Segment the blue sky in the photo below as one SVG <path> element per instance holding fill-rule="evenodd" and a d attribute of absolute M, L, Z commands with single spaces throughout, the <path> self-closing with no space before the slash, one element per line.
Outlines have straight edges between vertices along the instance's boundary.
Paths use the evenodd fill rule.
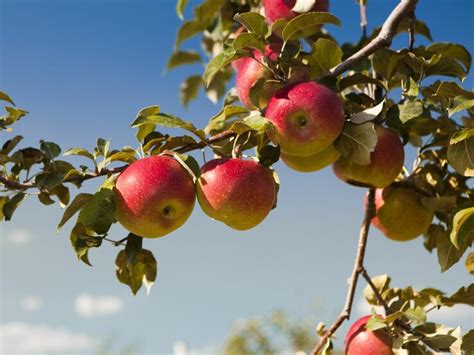
<path fill-rule="evenodd" d="M 62 354 L 74 348 L 90 352 L 94 342 L 114 337 L 119 345 L 134 343 L 143 354 L 168 354 L 177 340 L 185 340 L 192 348 L 203 349 L 220 345 L 235 320 L 264 315 L 277 308 L 284 309 L 294 318 L 309 317 L 329 323 L 336 317 L 345 298 L 346 280 L 351 271 L 362 213 L 363 190 L 345 184 L 335 178 L 330 169 L 314 174 L 298 174 L 277 163 L 282 184 L 278 206 L 261 225 L 247 232 L 237 232 L 205 217 L 198 206 L 185 226 L 166 238 L 145 241 L 145 247 L 153 251 L 159 263 L 157 281 L 148 297 L 142 291 L 135 297 L 115 279 L 113 262 L 118 249 L 108 245 L 91 252 L 92 269 L 77 261 L 68 240 L 69 223 L 58 236 L 55 231 L 62 212 L 58 206 L 42 207 L 32 198 L 19 209 L 12 222 L 0 224 L 0 329 L 4 337 L 0 347 L 11 346 L 12 333 L 28 334 L 30 343 L 62 338 L 71 348 L 55 344 Z M 41 138 L 58 142 L 64 148 L 83 146 L 91 149 L 97 137 L 112 139 L 112 146 L 135 145 L 134 133 L 128 126 L 140 108 L 159 103 L 163 111 L 173 113 L 201 126 L 220 108 L 202 97 L 185 110 L 180 106 L 178 95 L 180 81 L 200 67 L 182 68 L 167 74 L 164 70 L 179 22 L 172 0 L 1 0 L 0 5 L 0 88 L 10 94 L 19 106 L 29 110 L 31 114 L 15 127 L 15 133 L 25 136 L 25 144 L 36 144 Z M 436 257 L 425 252 L 421 239 L 406 243 L 394 243 L 373 229 L 370 238 L 366 266 L 372 275 L 388 273 L 396 286 L 412 285 L 417 288 L 433 285 L 450 292 L 472 281 L 461 264 L 440 275 Z M 429 24 L 435 40 L 458 42 L 474 52 L 473 2 L 469 0 L 421 0 L 416 15 Z M 355 41 L 360 35 L 358 9 L 353 0 L 332 0 L 332 10 L 343 22 L 342 28 L 331 30 L 340 41 Z M 371 0 L 368 9 L 369 28 L 379 25 L 398 1 Z M 437 316 L 451 325 L 463 324 L 465 330 L 474 325 L 469 313 L 459 310 Z M 117 225 L 110 234 L 118 239 L 125 234 Z M 406 35 L 395 41 L 395 48 L 406 44 Z M 464 83 L 471 90 L 474 80 L 471 74 Z M 366 312 L 362 306 L 356 306 L 355 314 Z M 94 189 L 96 183 L 87 183 L 84 188 Z"/>

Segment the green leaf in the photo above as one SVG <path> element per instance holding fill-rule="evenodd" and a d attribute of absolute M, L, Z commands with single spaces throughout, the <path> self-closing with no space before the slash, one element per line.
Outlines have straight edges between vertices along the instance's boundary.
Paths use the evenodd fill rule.
<path fill-rule="evenodd" d="M 218 131 L 222 130 L 224 128 L 225 122 L 232 118 L 238 117 L 242 117 L 242 115 L 250 113 L 248 109 L 244 107 L 231 105 L 226 105 L 218 114 L 210 118 L 209 122 L 205 129 L 206 134 L 210 134 L 211 132 Z"/>
<path fill-rule="evenodd" d="M 316 30 L 318 30 L 320 25 L 327 24 L 333 24 L 338 26 L 342 25 L 339 19 L 333 15 L 328 13 L 322 12 L 312 12 L 299 15 L 290 20 L 284 28 L 282 32 L 282 37 L 285 42 L 289 41 L 291 39 L 297 39 L 303 36 L 307 36 Z"/>
<path fill-rule="evenodd" d="M 1 222 L 4 218 L 3 209 L 4 206 L 9 200 L 7 196 L 0 196 L 0 220 Z"/>
<path fill-rule="evenodd" d="M 459 261 L 464 251 L 459 250 L 454 246 L 450 240 L 449 236 L 445 233 L 438 233 L 436 239 L 437 251 L 438 261 L 440 265 L 442 273 L 444 272 L 452 266 Z"/>
<path fill-rule="evenodd" d="M 377 290 L 378 290 L 379 294 L 381 294 L 389 288 L 391 279 L 390 278 L 387 274 L 383 275 L 376 276 L 371 279 L 371 280 Z M 379 301 L 375 294 L 375 293 L 370 285 L 367 285 L 364 289 L 363 294 L 369 304 L 374 305 L 380 305 Z"/>
<path fill-rule="evenodd" d="M 379 329 L 382 329 L 387 327 L 387 325 L 384 320 L 377 316 L 375 316 L 373 315 L 367 322 L 365 326 L 365 329 L 369 331 L 375 331 Z"/>
<path fill-rule="evenodd" d="M 5 101 L 13 105 L 14 107 L 15 105 L 15 104 L 12 99 L 11 99 L 9 95 L 8 95 L 4 92 L 0 91 L 0 100 Z"/>
<path fill-rule="evenodd" d="M 340 63 L 342 59 L 343 53 L 341 49 L 334 41 L 324 38 L 319 38 L 312 46 L 311 54 L 306 57 L 311 67 L 311 77 L 315 78 L 321 74 L 326 72 L 332 68 Z"/>
<path fill-rule="evenodd" d="M 258 50 L 263 53 L 265 52 L 265 44 L 263 40 L 255 34 L 253 33 L 240 33 L 234 41 L 232 45 L 235 51 L 236 50 L 237 51 L 242 50 L 248 48 L 253 48 Z"/>
<path fill-rule="evenodd" d="M 258 132 L 264 132 L 268 131 L 271 127 L 273 127 L 271 123 L 268 119 L 261 115 L 259 111 L 251 111 L 249 115 L 247 117 L 243 118 L 243 122 L 253 130 L 257 131 Z"/>
<path fill-rule="evenodd" d="M 353 123 L 357 124 L 361 124 L 369 121 L 373 121 L 382 111 L 386 100 L 382 100 L 380 103 L 373 107 L 367 109 L 361 112 L 355 114 L 350 117 L 350 119 Z"/>
<path fill-rule="evenodd" d="M 231 51 L 225 51 L 218 54 L 208 63 L 206 67 L 203 75 L 203 79 L 206 86 L 208 88 L 217 73 L 233 61 L 238 59 L 244 56 L 243 54 L 235 52 L 235 50 Z"/>
<path fill-rule="evenodd" d="M 465 262 L 465 266 L 468 272 L 472 275 L 474 274 L 474 252 L 471 252 L 467 257 Z M 1 221 L 1 217 L 0 215 L 0 219 Z M 1 204 L 1 200 L 0 202 Z"/>
<path fill-rule="evenodd" d="M 415 34 L 418 34 L 423 36 L 429 40 L 432 41 L 432 37 L 429 29 L 425 22 L 419 20 L 415 20 L 413 24 L 413 29 Z M 397 34 L 404 32 L 408 32 L 409 26 L 409 17 L 405 16 L 400 23 L 396 31 L 396 35 Z"/>
<path fill-rule="evenodd" d="M 177 0 L 176 8 L 176 12 L 178 16 L 182 21 L 184 17 L 184 14 L 183 16 L 184 10 L 188 3 L 188 0 Z"/>
<path fill-rule="evenodd" d="M 450 117 L 456 113 L 461 111 L 470 109 L 474 107 L 474 99 L 467 99 L 463 96 L 458 96 L 453 99 L 451 103 L 451 107 L 448 109 L 448 113 Z"/>
<path fill-rule="evenodd" d="M 164 126 L 170 128 L 181 128 L 189 131 L 195 134 L 202 139 L 206 139 L 205 138 L 204 132 L 198 129 L 192 124 L 183 120 L 176 116 L 169 114 L 164 113 L 160 113 L 159 106 L 152 106 L 142 110 L 138 113 L 136 118 L 134 122 L 132 123 L 132 127 L 138 127 L 144 124 L 151 124 Z"/>
<path fill-rule="evenodd" d="M 141 248 L 141 245 L 131 249 L 128 240 L 126 248 L 118 253 L 115 263 L 116 267 L 116 275 L 119 281 L 129 286 L 133 293 L 136 294 L 143 284 L 146 286 L 148 292 L 156 279 L 157 271 L 157 263 L 151 251 Z"/>
<path fill-rule="evenodd" d="M 20 192 L 9 199 L 9 201 L 4 204 L 3 203 L 2 212 L 3 216 L 6 221 L 10 221 L 14 212 L 24 200 L 27 196 L 26 193 Z"/>
<path fill-rule="evenodd" d="M 19 143 L 23 138 L 23 136 L 19 135 L 18 135 L 8 140 L 4 143 L 0 152 L 0 154 L 3 154 L 8 155 Z"/>
<path fill-rule="evenodd" d="M 405 311 L 404 312 L 405 316 L 410 320 L 416 325 L 423 324 L 426 322 L 426 314 L 423 308 L 419 306 L 414 307 L 416 308 L 411 308 Z"/>
<path fill-rule="evenodd" d="M 83 226 L 92 230 L 99 234 L 106 234 L 110 228 L 111 224 L 115 222 L 115 203 L 112 190 L 107 188 L 101 188 L 98 192 L 91 197 L 83 206 L 79 215 L 79 220 Z"/>
<path fill-rule="evenodd" d="M 280 146 L 266 145 L 261 148 L 257 150 L 257 157 L 259 161 L 259 163 L 267 167 L 269 167 L 278 161 L 280 157 Z"/>
<path fill-rule="evenodd" d="M 201 61 L 201 57 L 200 56 L 197 52 L 193 51 L 177 51 L 172 54 L 167 64 L 167 69 L 172 69 L 179 66 L 183 65 L 188 64 L 199 62 Z"/>
<path fill-rule="evenodd" d="M 414 118 L 421 116 L 423 113 L 423 103 L 417 100 L 407 100 L 403 103 L 398 105 L 400 115 L 399 117 L 403 124 Z"/>
<path fill-rule="evenodd" d="M 451 136 L 450 144 L 448 147 L 447 155 L 448 161 L 453 168 L 459 173 L 465 176 L 472 177 L 474 176 L 474 129 L 462 129 Z"/>
<path fill-rule="evenodd" d="M 370 164 L 370 155 L 374 150 L 377 143 L 377 135 L 375 131 L 373 123 L 369 122 L 358 125 L 351 123 L 346 123 L 343 132 L 335 142 L 336 149 L 346 158 L 359 165 L 366 165 Z"/>
<path fill-rule="evenodd" d="M 355 73 L 351 75 L 349 75 L 341 79 L 339 83 L 339 90 L 342 91 L 349 87 L 356 85 L 365 84 L 374 84 L 382 88 L 386 91 L 387 91 L 387 89 L 384 84 L 380 81 L 376 79 L 361 73 Z"/>
<path fill-rule="evenodd" d="M 83 148 L 70 148 L 63 153 L 64 156 L 73 155 L 86 157 L 94 161 L 95 160 L 93 154 Z"/>
<path fill-rule="evenodd" d="M 447 300 L 447 304 L 451 305 L 458 304 L 466 304 L 471 306 L 474 307 L 474 284 L 471 283 L 470 285 L 466 287 L 462 287 L 456 291 L 453 295 L 450 296 L 448 302 Z"/>
<path fill-rule="evenodd" d="M 198 97 L 199 91 L 203 84 L 202 77 L 198 75 L 188 77 L 181 85 L 180 88 L 180 99 L 182 104 L 187 107 L 190 102 Z"/>
<path fill-rule="evenodd" d="M 92 194 L 84 193 L 79 193 L 74 199 L 69 206 L 65 210 L 61 220 L 57 227 L 57 231 L 59 232 L 66 222 L 76 213 L 86 204 L 91 200 L 93 196 Z"/>
<path fill-rule="evenodd" d="M 237 14 L 234 16 L 234 20 L 242 24 L 249 32 L 254 34 L 261 38 L 263 38 L 269 33 L 269 29 L 265 20 L 263 16 L 255 12 L 246 12 L 248 13 Z"/>
<path fill-rule="evenodd" d="M 93 232 L 85 227 L 78 221 L 71 232 L 70 237 L 70 241 L 72 246 L 76 253 L 77 257 L 87 265 L 92 266 L 89 260 L 88 256 L 88 252 L 90 248 L 95 247 L 100 247 L 102 240 L 102 238 L 95 236 Z"/>
<path fill-rule="evenodd" d="M 197 20 L 194 20 L 186 22 L 179 28 L 176 40 L 175 47 L 177 48 L 186 40 L 205 30 L 207 26 L 207 24 L 199 21 Z"/>
<path fill-rule="evenodd" d="M 425 77 L 432 76 L 443 76 L 454 77 L 463 80 L 467 77 L 467 73 L 462 64 L 457 61 L 453 59 L 441 56 L 439 60 L 435 60 L 429 64 L 425 72 Z"/>
<path fill-rule="evenodd" d="M 461 349 L 467 354 L 474 353 L 474 329 L 472 329 L 462 337 L 462 342 Z"/>
<path fill-rule="evenodd" d="M 458 211 L 454 216 L 452 224 L 452 230 L 450 236 L 451 241 L 458 249 L 462 249 L 466 247 L 471 243 L 474 238 L 474 207 L 470 207 Z"/>
<path fill-rule="evenodd" d="M 41 140 L 40 143 L 40 148 L 48 159 L 53 160 L 60 155 L 61 151 L 61 148 L 57 144 L 52 142 L 48 142 Z"/>
<path fill-rule="evenodd" d="M 450 43 L 433 43 L 426 47 L 426 50 L 440 55 L 444 57 L 452 59 L 462 63 L 466 71 L 469 72 L 472 62 L 472 58 L 468 50 L 463 46 L 458 44 Z"/>

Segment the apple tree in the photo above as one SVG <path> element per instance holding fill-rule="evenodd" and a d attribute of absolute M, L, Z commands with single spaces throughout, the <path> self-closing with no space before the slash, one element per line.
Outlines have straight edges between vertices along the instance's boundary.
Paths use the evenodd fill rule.
<path fill-rule="evenodd" d="M 371 225 L 381 230 L 393 244 L 423 237 L 426 250 L 438 257 L 441 273 L 459 262 L 464 262 L 468 273 L 474 273 L 474 253 L 470 252 L 474 237 L 474 93 L 461 86 L 471 67 L 471 55 L 463 45 L 432 41 L 429 26 L 416 17 L 417 0 L 401 0 L 382 24 L 369 35 L 366 24 L 367 0 L 359 0 L 362 34 L 358 43 L 342 43 L 331 35 L 331 29 L 341 24 L 336 14 L 331 13 L 329 0 L 206 0 L 194 7 L 192 17 L 184 21 L 178 30 L 174 50 L 168 62 L 168 69 L 203 61 L 207 63 L 203 71 L 189 77 L 181 85 L 180 98 L 185 106 L 202 92 L 213 102 L 223 105 L 203 129 L 155 106 L 143 108 L 131 124 L 137 139 L 137 147 L 111 147 L 110 142 L 100 138 L 92 151 L 77 147 L 64 150 L 54 142 L 41 140 L 37 147 L 21 147 L 22 136 L 14 135 L 14 124 L 29 113 L 17 107 L 6 93 L 0 92 L 0 98 L 6 105 L 0 124 L 4 141 L 0 153 L 0 218 L 8 222 L 25 199 L 36 198 L 44 205 L 57 203 L 65 210 L 57 229 L 72 221 L 70 240 L 77 257 L 90 266 L 89 251 L 109 243 L 120 248 L 115 262 L 117 279 L 136 293 L 144 283 L 148 290 L 157 277 L 157 264 L 152 252 L 144 248 L 142 241 L 165 236 L 185 223 L 194 208 L 195 199 L 208 216 L 238 230 L 250 229 L 263 221 L 277 204 L 278 176 L 272 165 L 279 160 L 297 172 L 311 173 L 332 166 L 336 177 L 357 188 L 367 188 L 366 199 L 360 203 L 365 212 L 345 304 L 339 317 L 331 325 L 319 324 L 310 350 L 314 354 L 331 354 L 333 336 L 341 324 L 350 318 L 355 291 L 360 277 L 368 283 L 363 293 L 368 303 L 380 310 L 355 322 L 346 336 L 345 354 L 389 354 L 474 353 L 474 329 L 466 332 L 429 321 L 431 310 L 462 304 L 474 306 L 474 285 L 459 285 L 459 290 L 451 295 L 434 288 L 417 289 L 393 285 L 388 275 L 370 276 L 364 265 L 365 251 Z M 72 193 L 90 178 L 102 181 L 98 191 Z M 201 50 L 183 49 L 182 44 L 196 35 L 200 38 Z M 124 227 L 124 235 L 113 239 L 108 233 L 111 225 L 118 222 Z M 391 49 L 392 40 L 398 36 L 407 36 L 407 48 Z M 199 150 L 211 152 L 214 158 L 202 163 L 191 153 Z M 176 9 L 182 19 L 188 0 L 179 0 Z M 423 36 L 432 42 L 428 46 L 416 45 L 416 36 Z M 84 163 L 76 167 L 68 160 L 68 156 L 80 156 Z M 404 154 L 409 150 L 417 152 L 415 162 L 408 162 Z M 181 128 L 183 134 L 171 135 L 166 128 Z"/>

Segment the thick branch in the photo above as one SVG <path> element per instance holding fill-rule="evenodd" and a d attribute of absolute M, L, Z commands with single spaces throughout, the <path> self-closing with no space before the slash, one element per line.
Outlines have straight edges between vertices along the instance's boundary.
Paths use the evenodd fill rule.
<path fill-rule="evenodd" d="M 418 1 L 419 0 L 401 0 L 401 1 L 388 17 L 384 23 L 380 32 L 374 39 L 361 49 L 338 65 L 331 69 L 328 74 L 336 76 L 344 72 L 365 58 L 372 54 L 378 49 L 382 47 L 387 47 L 391 45 L 393 38 L 400 23 L 405 16 L 408 16 L 413 13 Z"/>
<path fill-rule="evenodd" d="M 363 264 L 366 250 L 367 240 L 371 222 L 375 214 L 375 189 L 370 189 L 369 192 L 366 206 L 364 220 L 360 232 L 357 253 L 350 281 L 345 304 L 338 318 L 325 334 L 321 338 L 319 342 L 315 347 L 312 353 L 314 355 L 318 355 L 325 345 L 327 341 L 335 332 L 345 320 L 349 319 L 352 308 L 354 297 L 359 276 L 364 269 Z"/>
<path fill-rule="evenodd" d="M 235 136 L 234 131 L 225 131 L 212 136 L 205 141 L 194 143 L 176 149 L 176 152 L 181 153 L 189 152 L 195 150 L 204 148 L 207 146 L 231 137 Z M 118 173 L 124 170 L 129 165 L 124 165 L 119 167 L 108 169 L 103 169 L 98 172 L 88 173 L 78 176 L 73 176 L 62 181 L 65 183 L 81 182 L 95 178 L 112 174 Z M 22 191 L 34 188 L 38 188 L 34 182 L 19 182 L 10 180 L 4 175 L 0 174 L 0 183 L 10 190 L 18 190 Z"/>

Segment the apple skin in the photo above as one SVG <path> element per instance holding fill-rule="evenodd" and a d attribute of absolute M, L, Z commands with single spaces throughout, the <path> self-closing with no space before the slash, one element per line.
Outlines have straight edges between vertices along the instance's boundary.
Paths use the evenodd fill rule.
<path fill-rule="evenodd" d="M 117 178 L 114 194 L 116 205 L 116 216 L 121 225 L 130 232 L 145 238 L 158 238 L 170 233 L 184 224 L 191 214 L 195 203 L 195 188 L 192 178 L 184 168 L 173 158 L 169 156 L 151 156 L 139 160 L 129 165 Z"/>
<path fill-rule="evenodd" d="M 262 53 L 257 50 L 253 51 L 255 59 L 248 57 L 242 58 L 233 62 L 234 68 L 237 72 L 236 79 L 236 89 L 240 100 L 244 106 L 250 109 L 255 109 L 250 98 L 250 90 L 259 78 L 272 79 L 272 74 L 265 67 L 258 62 L 262 60 Z M 271 60 L 276 61 L 281 50 L 282 44 L 270 44 L 265 47 L 265 56 Z M 259 101 L 261 107 L 265 107 L 269 99 L 274 93 L 277 90 L 268 90 L 268 89 L 261 93 Z"/>
<path fill-rule="evenodd" d="M 372 224 L 380 230 L 386 236 L 390 239 L 397 241 L 408 241 L 416 238 L 428 229 L 434 217 L 434 213 L 423 206 L 420 200 L 421 196 L 419 193 L 405 188 L 395 187 L 387 187 L 385 188 L 376 190 L 375 197 L 376 216 L 372 220 Z"/>
<path fill-rule="evenodd" d="M 344 355 L 393 355 L 392 346 L 392 341 L 390 335 L 385 330 L 381 329 L 372 332 L 365 329 L 366 322 L 372 317 L 369 315 L 361 318 L 352 324 L 346 335 L 344 345 Z"/>
<path fill-rule="evenodd" d="M 270 99 L 265 115 L 273 124 L 275 129 L 269 135 L 270 139 L 276 144 L 280 145 L 281 150 L 285 155 L 300 156 L 309 156 L 322 151 L 330 146 L 342 132 L 344 121 L 344 108 L 338 95 L 326 87 L 313 81 L 306 81 L 286 85 Z"/>
<path fill-rule="evenodd" d="M 276 187 L 271 170 L 254 161 L 231 158 L 222 158 L 209 161 L 201 168 L 201 173 L 197 185 L 197 197 L 202 210 L 210 217 L 223 223 L 237 230 L 246 230 L 254 227 L 263 221 L 275 204 L 276 194 Z"/>
<path fill-rule="evenodd" d="M 340 157 L 339 151 L 332 145 L 322 151 L 306 157 L 302 157 L 287 155 L 284 153 L 280 153 L 280 157 L 283 162 L 290 168 L 299 172 L 314 172 L 320 170 L 333 163 Z"/>
<path fill-rule="evenodd" d="M 269 23 L 273 23 L 278 19 L 283 18 L 289 20 L 295 17 L 300 14 L 293 11 L 292 10 L 297 0 L 264 0 L 263 2 L 265 13 L 266 18 Z M 316 11 L 325 12 L 329 12 L 329 0 L 317 0 L 311 11 L 312 12 Z"/>
<path fill-rule="evenodd" d="M 352 162 L 348 158 L 342 157 L 332 165 L 336 176 L 342 180 L 356 186 L 371 187 L 376 187 L 381 188 L 390 185 L 397 177 L 403 168 L 404 160 L 404 149 L 399 137 L 393 130 L 379 126 L 375 126 L 377 137 L 377 143 L 375 149 L 370 155 L 371 161 L 369 165 L 360 165 Z"/>

